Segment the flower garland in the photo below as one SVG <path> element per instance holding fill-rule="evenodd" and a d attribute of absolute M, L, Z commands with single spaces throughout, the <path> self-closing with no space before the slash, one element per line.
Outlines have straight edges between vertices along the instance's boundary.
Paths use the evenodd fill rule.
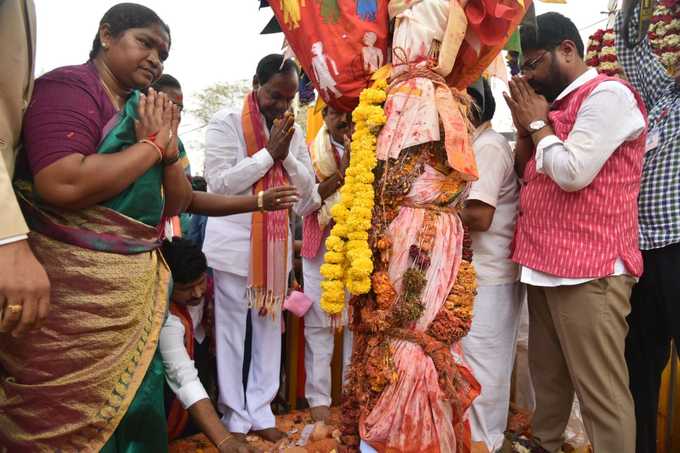
<path fill-rule="evenodd" d="M 373 270 L 372 253 L 368 241 L 374 203 L 373 171 L 377 164 L 376 151 L 377 134 L 387 118 L 381 105 L 385 102 L 387 84 L 385 79 L 378 79 L 373 86 L 362 91 L 359 104 L 352 114 L 355 130 L 352 137 L 350 165 L 346 172 L 345 183 L 340 190 L 341 200 L 331 210 L 335 225 L 326 241 L 327 250 L 320 271 L 324 279 L 321 283 L 322 293 L 320 304 L 323 310 L 331 316 L 336 316 L 343 312 L 345 304 L 345 287 L 353 296 L 368 293 L 371 288 L 371 274 Z"/>
<path fill-rule="evenodd" d="M 653 50 L 659 58 L 663 66 L 669 71 L 674 71 L 680 60 L 680 3 L 676 0 L 662 0 L 654 11 L 648 34 L 651 46 Z"/>
<path fill-rule="evenodd" d="M 597 31 L 590 37 L 587 51 L 586 60 L 587 65 L 597 69 L 601 73 L 611 76 L 617 76 L 623 74 L 623 70 L 619 64 L 616 53 L 615 40 L 616 36 L 614 30 L 610 28 L 605 30 L 601 29 Z"/>

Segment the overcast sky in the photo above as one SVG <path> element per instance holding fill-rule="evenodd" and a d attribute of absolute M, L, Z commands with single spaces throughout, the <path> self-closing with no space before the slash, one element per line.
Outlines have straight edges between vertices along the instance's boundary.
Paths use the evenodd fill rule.
<path fill-rule="evenodd" d="M 214 83 L 251 78 L 257 63 L 262 56 L 280 50 L 283 38 L 283 34 L 271 35 L 258 34 L 273 15 L 270 8 L 258 10 L 259 0 L 142 0 L 138 2 L 155 10 L 170 27 L 172 35 L 172 47 L 164 71 L 177 77 L 183 86 L 187 106 L 191 108 L 193 94 Z M 82 63 L 86 61 L 101 18 L 108 8 L 119 2 L 114 0 L 35 0 L 38 21 L 36 76 L 60 66 Z M 537 13 L 554 10 L 571 17 L 585 37 L 604 24 L 591 25 L 606 18 L 601 12 L 606 10 L 609 0 L 569 0 L 567 5 L 544 4 L 536 1 Z M 185 116 L 180 132 L 185 140 L 195 139 L 202 131 L 189 132 L 201 125 L 195 120 Z M 190 152 L 194 167 L 202 167 L 202 157 Z"/>

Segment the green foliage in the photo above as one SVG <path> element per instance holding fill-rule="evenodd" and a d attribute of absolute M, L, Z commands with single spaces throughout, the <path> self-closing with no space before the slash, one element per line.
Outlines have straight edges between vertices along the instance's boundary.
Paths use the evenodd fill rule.
<path fill-rule="evenodd" d="M 247 80 L 240 80 L 238 81 L 217 83 L 195 94 L 195 102 L 198 107 L 189 111 L 206 124 L 216 112 L 225 107 L 238 107 L 242 105 L 244 96 L 251 90 L 251 83 Z"/>
<path fill-rule="evenodd" d="M 213 115 L 221 109 L 226 107 L 239 108 L 243 105 L 243 99 L 248 92 L 252 89 L 250 82 L 244 79 L 239 81 L 229 82 L 217 83 L 195 94 L 195 98 L 196 108 L 189 111 L 206 125 Z M 308 108 L 313 108 L 314 103 L 300 107 L 296 111 L 296 123 L 301 127 L 303 131 L 306 129 L 306 114 Z"/>

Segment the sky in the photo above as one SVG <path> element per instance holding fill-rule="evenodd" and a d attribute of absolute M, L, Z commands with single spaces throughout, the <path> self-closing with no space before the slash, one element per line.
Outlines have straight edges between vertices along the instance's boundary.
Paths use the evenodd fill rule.
<path fill-rule="evenodd" d="M 283 34 L 263 35 L 258 34 L 274 14 L 269 8 L 258 10 L 259 0 L 193 0 L 188 2 L 176 0 L 136 0 L 155 11 L 170 26 L 172 37 L 171 51 L 164 71 L 175 76 L 182 84 L 187 108 L 191 110 L 194 94 L 215 83 L 250 79 L 260 58 L 267 54 L 280 51 L 283 39 Z M 35 0 L 38 27 L 37 40 L 36 77 L 57 67 L 82 63 L 86 61 L 101 18 L 109 8 L 119 2 L 114 0 Z M 569 16 L 582 31 L 584 39 L 602 25 L 609 0 L 568 0 L 566 5 L 536 3 L 537 13 L 553 10 Z M 203 132 L 200 122 L 186 114 L 180 127 L 180 135 L 186 143 L 201 141 Z M 202 168 L 203 155 L 190 149 L 189 153 L 193 168 Z M 504 128 L 507 116 L 504 102 L 500 98 L 498 115 Z"/>

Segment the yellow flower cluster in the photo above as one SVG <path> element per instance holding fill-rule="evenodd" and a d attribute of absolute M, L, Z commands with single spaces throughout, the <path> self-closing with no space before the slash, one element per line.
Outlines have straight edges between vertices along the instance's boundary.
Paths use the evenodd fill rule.
<path fill-rule="evenodd" d="M 326 254 L 320 271 L 324 279 L 321 283 L 322 292 L 321 301 L 321 308 L 331 316 L 338 315 L 343 311 L 345 303 L 345 288 L 353 295 L 366 294 L 371 288 L 370 276 L 373 271 L 372 252 L 368 244 L 368 231 L 371 227 L 372 210 L 374 204 L 373 171 L 377 163 L 375 152 L 378 132 L 387 119 L 381 105 L 385 102 L 387 85 L 385 79 L 378 79 L 373 86 L 362 91 L 359 104 L 353 112 L 352 116 L 355 127 L 351 145 L 350 164 L 346 171 L 345 184 L 340 190 L 341 200 L 331 210 L 335 225 L 326 241 Z"/>

